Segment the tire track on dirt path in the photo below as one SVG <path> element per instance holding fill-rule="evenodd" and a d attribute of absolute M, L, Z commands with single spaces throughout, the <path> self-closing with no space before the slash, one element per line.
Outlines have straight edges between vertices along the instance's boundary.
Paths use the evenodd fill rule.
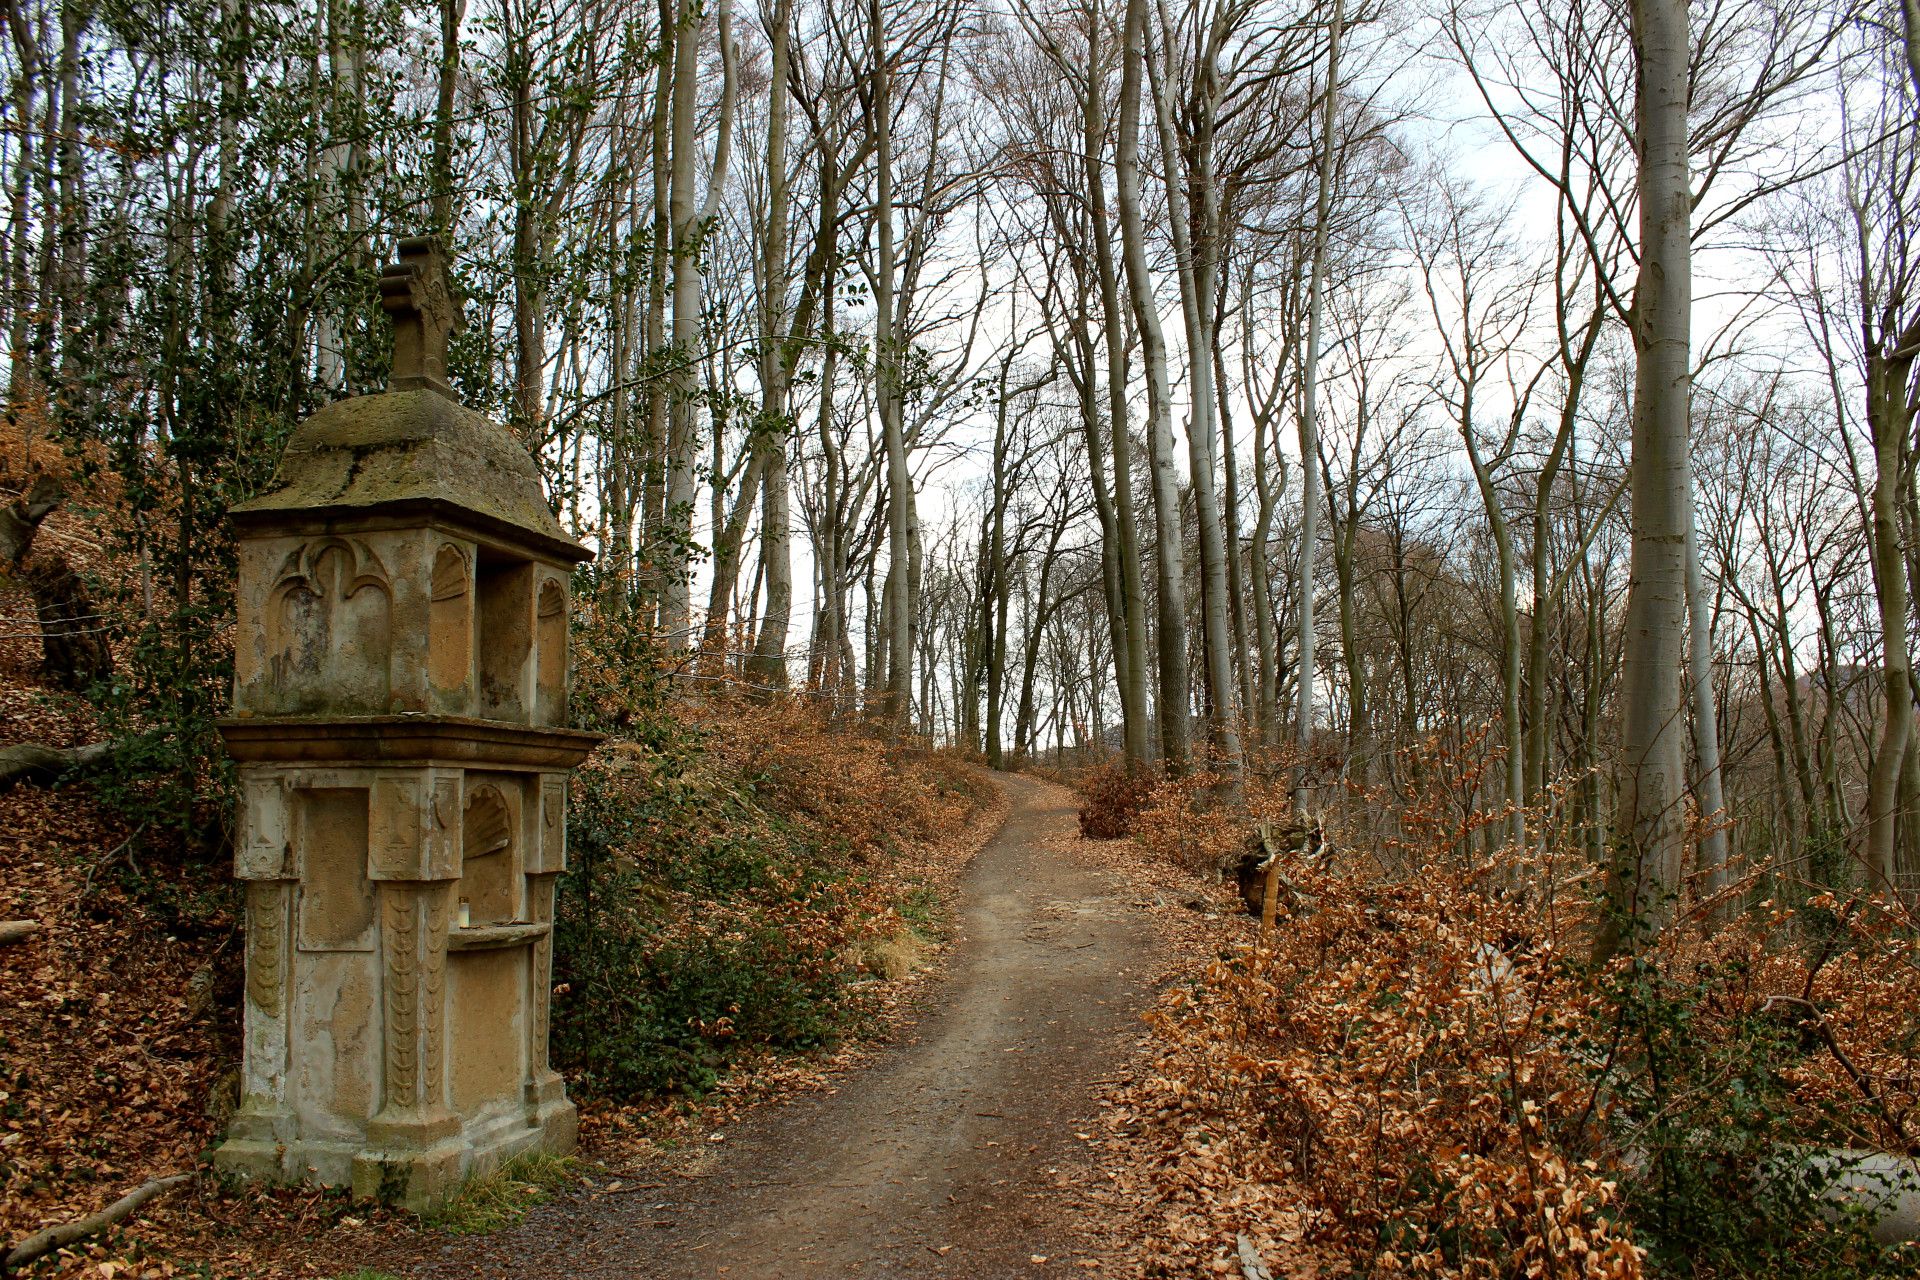
<path fill-rule="evenodd" d="M 1087 1167 L 1078 1133 L 1090 1132 L 1096 1084 L 1123 1070 L 1139 1033 L 1138 1014 L 1150 1001 L 1155 933 L 1114 878 L 1058 851 L 1073 827 L 1075 798 L 1065 788 L 1002 774 L 1012 807 L 1000 831 L 980 850 L 962 880 L 955 943 L 942 976 L 905 1042 L 837 1081 L 833 1091 L 800 1097 L 750 1116 L 660 1189 L 632 1195 L 570 1195 L 533 1210 L 521 1224 L 492 1236 L 454 1241 L 408 1272 L 425 1280 L 459 1276 L 709 1278 L 986 1277 L 1089 1274 L 1067 1179 Z"/>

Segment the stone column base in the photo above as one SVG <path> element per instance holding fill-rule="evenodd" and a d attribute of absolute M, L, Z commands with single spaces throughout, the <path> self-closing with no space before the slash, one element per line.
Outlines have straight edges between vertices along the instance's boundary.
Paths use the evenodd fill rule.
<path fill-rule="evenodd" d="M 213 1153 L 213 1166 L 220 1172 L 252 1180 L 276 1183 L 291 1181 L 287 1146 L 268 1140 L 231 1138 L 220 1145 Z"/>
<path fill-rule="evenodd" d="M 356 1199 L 371 1199 L 421 1212 L 446 1202 L 455 1193 L 463 1177 L 464 1145 L 452 1138 L 425 1149 L 381 1151 L 372 1149 L 355 1154 L 352 1163 L 351 1191 Z"/>
<path fill-rule="evenodd" d="M 234 1176 L 273 1183 L 335 1187 L 348 1185 L 358 1145 L 347 1141 L 306 1140 L 282 1141 L 269 1133 L 261 1136 L 245 1135 L 230 1137 L 212 1153 L 215 1169 Z"/>
<path fill-rule="evenodd" d="M 562 1093 L 557 1097 L 538 1105 L 536 1122 L 542 1136 L 541 1149 L 551 1154 L 562 1156 L 571 1155 L 576 1148 L 578 1140 L 578 1119 L 576 1106 Z"/>

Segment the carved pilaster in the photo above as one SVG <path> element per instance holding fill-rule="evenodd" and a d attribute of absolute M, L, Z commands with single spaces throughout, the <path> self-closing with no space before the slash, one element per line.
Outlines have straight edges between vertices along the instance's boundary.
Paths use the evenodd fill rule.
<path fill-rule="evenodd" d="M 449 925 L 448 892 L 444 885 L 392 882 L 381 885 L 384 983 L 383 1070 L 384 1115 L 391 1120 L 395 1111 L 427 1115 L 441 1111 L 445 1100 L 445 1004 L 447 936 Z"/>
<path fill-rule="evenodd" d="M 287 986 L 289 979 L 289 920 L 292 897 L 289 881 L 251 881 L 246 886 L 246 1005 L 244 1013 L 243 1102 L 253 1110 L 276 1109 L 283 1104 L 288 1058 Z"/>
<path fill-rule="evenodd" d="M 530 1077 L 537 1084 L 551 1073 L 549 1065 L 549 1020 L 552 983 L 552 939 L 550 930 L 535 941 L 530 959 L 530 1004 L 528 1060 Z M 533 922 L 551 924 L 553 917 L 554 877 L 543 875 L 528 878 L 527 895 L 529 916 Z"/>

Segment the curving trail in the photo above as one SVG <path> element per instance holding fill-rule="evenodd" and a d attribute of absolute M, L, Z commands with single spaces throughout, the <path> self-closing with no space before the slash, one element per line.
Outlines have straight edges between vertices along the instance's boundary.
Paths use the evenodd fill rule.
<path fill-rule="evenodd" d="M 1069 791 L 1030 779 L 1001 775 L 1012 805 L 1009 817 L 962 878 L 956 945 L 909 1038 L 823 1092 L 756 1113 L 657 1191 L 557 1199 L 506 1232 L 435 1247 L 402 1273 L 426 1279 L 448 1277 L 968 1277 L 1087 1275 L 1067 1180 L 1086 1168 L 1075 1133 L 1089 1131 L 1096 1082 L 1121 1072 L 1147 1002 L 1154 941 L 1148 923 L 1111 879 L 1044 843 L 1073 830 L 1075 801 Z"/>

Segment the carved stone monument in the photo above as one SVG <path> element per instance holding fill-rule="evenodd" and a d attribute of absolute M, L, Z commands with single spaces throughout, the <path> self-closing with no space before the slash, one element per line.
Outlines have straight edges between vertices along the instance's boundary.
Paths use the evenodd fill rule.
<path fill-rule="evenodd" d="M 569 569 L 590 554 L 567 538 L 546 505 L 536 464 L 503 427 L 460 405 L 447 381 L 447 343 L 459 317 L 438 243 L 408 238 L 380 283 L 396 337 L 390 389 L 328 405 L 296 429 L 269 492 L 234 508 L 240 551 L 234 714 L 220 726 L 239 770 L 243 809 L 235 872 L 246 884 L 245 1039 L 241 1104 L 216 1158 L 221 1168 L 277 1181 L 313 1181 L 424 1208 L 465 1177 L 533 1147 L 565 1153 L 575 1145 L 576 1114 L 547 1058 L 554 880 L 565 864 L 567 775 L 598 739 L 567 727 Z"/>

